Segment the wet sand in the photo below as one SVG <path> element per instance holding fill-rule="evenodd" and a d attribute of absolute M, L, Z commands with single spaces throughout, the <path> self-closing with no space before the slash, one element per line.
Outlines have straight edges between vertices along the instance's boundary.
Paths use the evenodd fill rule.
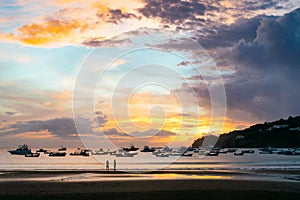
<path fill-rule="evenodd" d="M 61 172 L 57 171 L 51 172 L 5 172 L 0 175 L 0 199 L 62 199 L 66 200 L 70 199 L 74 200 L 81 199 L 120 199 L 124 200 L 131 199 L 222 199 L 241 199 L 245 200 L 250 199 L 300 199 L 300 182 L 292 180 L 271 179 L 267 180 L 262 179 L 252 180 L 246 177 L 254 176 L 254 174 L 243 175 L 243 173 L 239 174 L 235 174 L 231 172 L 226 176 L 227 173 L 221 172 L 204 172 L 199 172 L 199 177 L 203 175 L 203 179 L 196 178 L 196 172 L 187 173 L 188 176 L 182 177 L 173 171 L 145 174 L 136 174 L 117 172 L 118 173 L 92 172 Z M 232 177 L 240 177 L 233 180 Z M 294 175 L 298 174 L 297 170 Z M 97 180 L 92 178 L 94 176 Z"/>

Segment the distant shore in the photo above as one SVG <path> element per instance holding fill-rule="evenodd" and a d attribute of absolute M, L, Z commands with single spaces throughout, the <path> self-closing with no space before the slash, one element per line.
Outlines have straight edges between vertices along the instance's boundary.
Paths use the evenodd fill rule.
<path fill-rule="evenodd" d="M 84 199 L 120 199 L 124 200 L 131 199 L 219 199 L 241 199 L 245 200 L 250 199 L 298 199 L 300 196 L 300 181 L 287 180 L 257 179 L 250 180 L 246 177 L 255 177 L 257 172 L 251 174 L 245 173 L 214 171 L 209 172 L 201 171 L 190 171 L 183 172 L 169 170 L 144 174 L 117 172 L 93 171 L 13 171 L 0 172 L 0 199 L 58 199 L 71 200 Z M 299 175 L 299 170 L 290 171 L 271 170 L 262 172 L 265 174 L 287 174 Z M 179 178 L 182 174 L 186 175 L 185 178 Z M 90 181 L 86 181 L 86 176 L 91 178 Z M 228 178 L 229 177 L 241 177 L 236 179 Z M 204 178 L 194 178 L 198 175 Z M 92 177 L 99 177 L 96 181 Z"/>

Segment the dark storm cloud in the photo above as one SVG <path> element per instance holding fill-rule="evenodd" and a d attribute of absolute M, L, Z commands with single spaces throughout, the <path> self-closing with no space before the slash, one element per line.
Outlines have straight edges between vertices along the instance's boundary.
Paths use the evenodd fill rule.
<path fill-rule="evenodd" d="M 260 16 L 247 20 L 239 20 L 234 24 L 227 26 L 227 33 L 220 28 L 218 35 L 210 34 L 207 36 L 211 50 L 218 53 L 217 62 L 228 67 L 231 72 L 222 74 L 225 85 L 228 106 L 227 113 L 230 118 L 241 120 L 271 120 L 289 116 L 290 115 L 300 115 L 300 106 L 299 102 L 300 96 L 300 81 L 299 77 L 300 71 L 300 8 L 282 16 L 274 17 Z M 192 76 L 185 79 L 195 81 L 188 87 L 183 87 L 178 89 L 187 92 L 194 92 L 198 94 L 199 102 L 205 102 L 206 107 L 208 107 L 210 98 L 209 92 L 203 84 L 201 76 Z M 221 65 L 219 69 L 223 69 Z"/>
<path fill-rule="evenodd" d="M 107 15 L 107 13 L 105 14 L 98 13 L 97 16 L 101 18 L 105 21 L 107 22 L 116 24 L 120 23 L 122 19 L 135 18 L 140 19 L 140 17 L 139 17 L 134 14 L 130 13 L 126 13 L 119 9 L 111 9 Z"/>
<path fill-rule="evenodd" d="M 276 19 L 263 19 L 257 29 L 257 36 L 252 42 L 248 42 L 241 40 L 232 50 L 228 55 L 232 63 L 238 65 L 236 72 L 229 80 L 226 85 L 226 89 L 228 100 L 228 106 L 233 110 L 246 110 L 254 116 L 271 119 L 300 114 L 300 106 L 299 102 L 300 96 L 300 88 L 299 90 L 300 81 L 299 77 L 300 71 L 300 8 L 294 11 Z"/>
<path fill-rule="evenodd" d="M 277 6 L 279 2 L 284 2 L 288 0 L 262 0 L 264 1 L 258 0 L 251 0 L 249 1 L 244 1 L 245 8 L 245 11 L 252 10 L 263 10 L 274 7 L 278 9 L 282 8 L 281 6 Z"/>
<path fill-rule="evenodd" d="M 181 24 L 186 21 L 188 20 L 197 21 L 203 21 L 203 19 L 198 17 L 199 16 L 204 16 L 205 13 L 207 9 L 216 9 L 210 5 L 209 8 L 204 4 L 198 1 L 193 1 L 171 0 L 147 0 L 144 8 L 139 9 L 139 12 L 148 18 L 157 18 L 161 19 L 163 23 L 172 24 Z"/>
<path fill-rule="evenodd" d="M 144 0 L 145 6 L 138 10 L 142 15 L 148 18 L 152 18 L 159 19 L 163 23 L 164 27 L 170 27 L 170 25 L 176 25 L 176 30 L 179 31 L 184 30 L 195 31 L 203 28 L 209 26 L 213 26 L 217 24 L 222 24 L 222 22 L 226 22 L 229 16 L 236 18 L 236 19 L 241 18 L 245 15 L 245 12 L 250 13 L 254 13 L 261 10 L 272 9 L 270 8 L 279 9 L 283 9 L 283 7 L 279 4 L 288 0 L 267 0 L 263 1 L 257 0 L 237 1 L 233 2 L 229 5 L 224 4 L 221 0 L 194 0 L 190 1 L 178 0 Z"/>
<path fill-rule="evenodd" d="M 20 134 L 28 132 L 37 132 L 46 130 L 56 136 L 64 138 L 69 137 L 74 137 L 74 135 L 78 133 L 77 132 L 75 124 L 73 119 L 71 118 L 55 118 L 57 119 L 53 119 L 42 121 L 35 121 L 21 122 L 17 122 L 8 126 L 9 127 L 4 127 L 3 131 L 1 131 L 1 135 Z M 89 122 L 85 119 L 81 119 L 81 121 L 86 121 L 85 125 Z M 91 126 L 90 129 L 91 131 Z"/>
<path fill-rule="evenodd" d="M 260 24 L 257 28 L 257 36 L 252 42 L 248 42 L 242 39 L 234 48 L 231 55 L 231 59 L 236 63 L 259 71 L 279 70 L 285 74 L 292 75 L 296 72 L 293 70 L 299 70 L 300 58 L 300 8 L 277 19 L 268 19 L 266 18 L 262 19 Z"/>
<path fill-rule="evenodd" d="M 255 40 L 257 27 L 259 26 L 260 22 L 263 18 L 272 18 L 274 17 L 261 16 L 257 16 L 257 17 L 249 19 L 242 18 L 237 20 L 236 22 L 230 25 L 223 25 L 223 24 L 210 28 L 212 27 L 199 31 L 196 37 L 198 38 L 197 40 L 199 44 L 203 46 L 206 49 L 212 49 L 218 47 L 232 47 L 234 43 L 236 43 L 243 39 L 248 42 Z"/>

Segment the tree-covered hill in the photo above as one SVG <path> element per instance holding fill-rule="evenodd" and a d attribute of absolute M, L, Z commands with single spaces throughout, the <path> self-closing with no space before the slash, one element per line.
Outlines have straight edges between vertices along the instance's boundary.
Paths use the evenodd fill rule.
<path fill-rule="evenodd" d="M 287 119 L 282 119 L 272 122 L 266 122 L 262 124 L 257 124 L 243 130 L 236 130 L 225 134 L 221 134 L 215 146 L 216 147 L 224 148 L 241 147 L 253 148 L 268 147 L 270 146 L 279 148 L 282 147 L 290 148 L 293 147 L 300 147 L 300 116 L 295 117 L 290 117 Z M 192 146 L 197 147 L 201 146 L 204 138 L 200 138 L 195 140 Z"/>

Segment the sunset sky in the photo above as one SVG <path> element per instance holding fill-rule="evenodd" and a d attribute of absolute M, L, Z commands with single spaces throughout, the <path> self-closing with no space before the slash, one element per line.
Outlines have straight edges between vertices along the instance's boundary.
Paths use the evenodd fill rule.
<path fill-rule="evenodd" d="M 191 144 L 194 139 L 209 134 L 218 134 L 244 128 L 258 122 L 270 121 L 300 114 L 300 7 L 300 0 L 249 0 L 241 1 L 219 0 L 51 0 L 0 0 L 0 147 L 11 147 L 25 142 L 33 146 L 78 146 L 82 143 L 101 146 L 109 141 L 122 146 L 127 146 L 131 143 L 142 146 L 146 144 L 159 146 L 172 144 L 183 145 Z"/>

